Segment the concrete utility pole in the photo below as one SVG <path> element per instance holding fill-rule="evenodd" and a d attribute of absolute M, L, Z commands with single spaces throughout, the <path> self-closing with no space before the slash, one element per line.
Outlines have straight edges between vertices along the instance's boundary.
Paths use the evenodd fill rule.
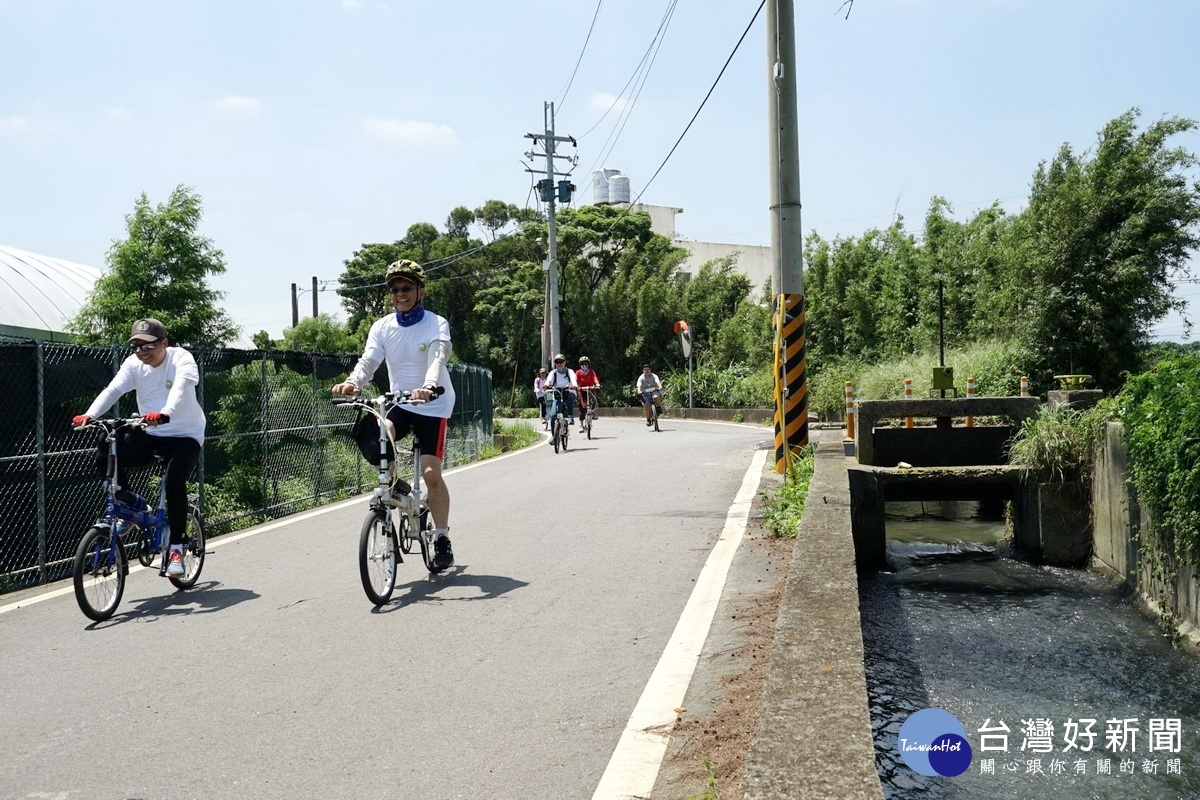
<path fill-rule="evenodd" d="M 298 299 L 297 284 L 292 282 L 291 287 L 291 297 L 292 319 L 292 327 L 295 328 L 298 324 L 299 320 L 298 311 Z"/>
<path fill-rule="evenodd" d="M 786 472 L 793 453 L 808 444 L 803 272 L 800 188 L 799 171 L 794 7 L 793 0 L 767 0 L 767 28 L 768 34 L 770 166 L 772 244 L 775 263 L 772 282 L 775 296 L 776 358 L 776 404 L 775 427 L 776 472 Z"/>
<path fill-rule="evenodd" d="M 562 352 L 562 343 L 559 308 L 558 263 L 555 212 L 556 189 L 558 201 L 570 202 L 571 193 L 576 187 L 567 180 L 570 173 L 556 172 L 555 159 L 563 159 L 575 162 L 575 156 L 556 155 L 555 151 L 557 142 L 570 142 L 574 147 L 577 143 L 571 136 L 556 136 L 554 126 L 554 104 L 548 101 L 544 106 L 544 118 L 545 132 L 541 134 L 526 133 L 525 138 L 531 138 L 535 147 L 540 143 L 544 150 L 545 164 L 544 173 L 546 177 L 538 181 L 537 186 L 541 199 L 547 203 L 548 233 L 548 256 L 545 266 L 547 277 L 545 326 L 549 334 L 543 345 L 542 364 L 548 366 L 554 353 Z M 531 163 L 539 154 L 532 150 L 524 154 Z M 527 168 L 526 171 L 535 174 L 542 174 L 542 170 Z M 560 176 L 564 179 L 556 183 L 555 178 Z"/>
<path fill-rule="evenodd" d="M 318 280 L 316 276 L 312 276 L 312 314 L 314 319 L 318 317 Z"/>

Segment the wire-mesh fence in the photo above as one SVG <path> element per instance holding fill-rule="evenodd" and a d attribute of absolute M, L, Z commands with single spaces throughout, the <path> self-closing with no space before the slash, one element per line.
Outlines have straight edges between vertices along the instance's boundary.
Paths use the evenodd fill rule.
<path fill-rule="evenodd" d="M 207 417 L 206 441 L 193 480 L 210 537 L 363 492 L 376 483 L 370 466 L 361 458 L 350 435 L 355 412 L 333 405 L 329 387 L 345 379 L 358 359 L 352 356 L 198 348 L 191 350 L 200 369 L 198 395 Z M 118 346 L 92 347 L 27 340 L 0 340 L 0 367 L 10 411 L 0 418 L 0 593 L 67 577 L 78 540 L 103 509 L 104 494 L 96 462 L 97 433 L 73 431 L 70 418 L 84 411 L 109 382 L 129 350 Z M 457 397 L 448 430 L 446 467 L 474 460 L 492 440 L 492 376 L 489 369 L 454 362 L 448 366 Z M 153 467 L 131 473 L 132 488 L 147 497 L 157 497 L 157 470 Z M 113 413 L 128 417 L 136 412 L 134 393 L 121 398 Z M 386 367 L 381 367 L 367 392 L 388 389 Z"/>

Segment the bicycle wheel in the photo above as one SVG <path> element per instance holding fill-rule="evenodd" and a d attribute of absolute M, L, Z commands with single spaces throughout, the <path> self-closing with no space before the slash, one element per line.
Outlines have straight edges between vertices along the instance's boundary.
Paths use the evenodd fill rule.
<path fill-rule="evenodd" d="M 652 409 L 653 428 L 655 432 L 660 432 L 659 423 L 659 417 L 657 409 Z"/>
<path fill-rule="evenodd" d="M 394 535 L 386 521 L 386 512 L 380 513 L 372 511 L 364 521 L 359 542 L 359 562 L 361 579 L 365 593 L 375 606 L 380 606 L 389 600 L 395 586 L 397 558 Z"/>
<path fill-rule="evenodd" d="M 568 442 L 570 430 L 570 425 L 564 421 L 561 433 L 561 443 L 562 451 L 566 451 L 568 446 Z"/>
<path fill-rule="evenodd" d="M 103 621 L 109 618 L 118 606 L 124 590 L 127 570 L 124 549 L 118 544 L 115 548 L 111 531 L 106 527 L 94 526 L 85 533 L 76 551 L 73 566 L 73 583 L 78 604 L 85 615 L 95 621 Z"/>
<path fill-rule="evenodd" d="M 562 439 L 561 429 L 564 422 L 556 418 L 552 433 L 554 449 L 557 455 L 560 451 L 560 447 Z"/>
<path fill-rule="evenodd" d="M 589 410 L 585 419 L 585 424 L 587 439 L 591 441 L 592 435 L 592 414 L 590 410 Z"/>
<path fill-rule="evenodd" d="M 187 525 L 184 544 L 183 563 L 185 572 L 182 577 L 169 577 L 170 582 L 178 589 L 187 589 L 192 587 L 198 579 L 204 564 L 205 554 L 205 536 L 198 509 L 189 506 Z"/>

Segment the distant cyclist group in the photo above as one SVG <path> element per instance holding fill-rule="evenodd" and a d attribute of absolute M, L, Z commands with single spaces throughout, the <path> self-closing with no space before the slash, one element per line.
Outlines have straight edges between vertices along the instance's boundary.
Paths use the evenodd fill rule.
<path fill-rule="evenodd" d="M 105 512 L 80 543 L 74 565 L 75 590 L 81 606 L 94 620 L 108 617 L 118 604 L 128 569 L 122 535 L 137 534 L 138 557 L 147 567 L 154 554 L 162 553 L 160 574 L 184 589 L 194 584 L 203 563 L 204 539 L 199 515 L 187 496 L 187 480 L 200 457 L 207 422 L 197 395 L 199 372 L 195 359 L 184 347 L 171 346 L 165 325 L 155 318 L 134 321 L 128 341 L 133 351 L 85 412 L 72 418 L 75 429 L 100 430 L 104 435 L 97 448 L 97 471 L 109 487 Z M 341 403 L 361 408 L 351 433 L 361 454 L 381 471 L 381 482 L 388 482 L 393 506 L 404 505 L 399 495 L 423 483 L 418 505 L 422 520 L 429 518 L 427 566 L 436 573 L 455 564 L 449 533 L 450 495 L 442 476 L 448 422 L 456 400 L 446 365 L 452 352 L 448 320 L 424 308 L 426 276 L 423 268 L 413 261 L 399 260 L 388 266 L 384 281 L 393 311 L 370 327 L 362 356 L 346 379 L 330 389 L 339 399 L 359 395 L 382 363 L 388 367 L 390 391 L 374 401 L 382 410 L 375 414 L 360 414 L 367 402 Z M 575 398 L 579 400 L 581 433 L 594 415 L 601 381 L 587 356 L 579 356 L 576 369 L 569 368 L 562 353 L 554 355 L 552 369 L 540 368 L 533 387 L 543 421 L 556 417 L 560 401 L 569 426 L 575 423 Z M 164 468 L 158 512 L 129 489 L 128 470 L 158 460 Z M 637 391 L 649 425 L 656 423 L 663 385 L 647 364 L 637 380 Z M 411 488 L 397 477 L 395 443 L 412 432 L 419 471 Z M 138 416 L 124 421 L 100 419 L 129 391 L 135 391 Z M 404 553 L 412 545 L 396 539 Z"/>

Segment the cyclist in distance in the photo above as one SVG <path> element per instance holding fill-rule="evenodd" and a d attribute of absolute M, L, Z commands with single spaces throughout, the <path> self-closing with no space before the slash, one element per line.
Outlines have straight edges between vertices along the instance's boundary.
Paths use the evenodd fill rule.
<path fill-rule="evenodd" d="M 600 381 L 596 372 L 591 369 L 589 356 L 579 356 L 578 362 L 579 366 L 576 372 L 576 381 L 581 390 L 588 387 L 600 388 Z M 586 417 L 587 405 L 589 401 L 588 392 L 580 391 L 580 401 L 581 433 L 586 432 L 583 423 Z"/>
<path fill-rule="evenodd" d="M 347 396 L 357 394 L 372 378 L 379 365 L 386 362 L 391 392 L 411 391 L 414 404 L 394 407 L 387 414 L 397 442 L 412 431 L 420 448 L 422 477 L 428 492 L 428 504 L 435 524 L 434 563 L 440 570 L 453 566 L 454 559 L 449 533 L 450 495 L 442 476 L 448 420 L 454 409 L 455 395 L 446 364 L 451 354 L 451 342 L 448 321 L 424 308 L 425 272 L 421 266 L 412 261 L 401 259 L 389 266 L 385 279 L 394 313 L 375 321 L 369 331 L 363 355 L 345 381 L 332 387 L 333 394 Z M 380 463 L 378 422 L 374 416 L 366 415 L 356 427 L 354 434 L 360 450 L 366 459 L 376 466 Z M 434 392 L 440 386 L 445 392 L 436 398 Z M 394 463 L 395 453 L 388 452 L 389 463 Z"/>
<path fill-rule="evenodd" d="M 207 420 L 195 394 L 200 372 L 193 356 L 183 348 L 169 346 L 166 329 L 158 319 L 146 318 L 133 323 L 130 339 L 134 352 L 123 362 L 112 380 L 83 414 L 73 417 L 72 425 L 79 427 L 104 414 L 130 389 L 136 392 L 138 411 L 148 427 L 121 427 L 117 439 L 119 473 L 116 478 L 124 493 L 128 491 L 127 470 L 149 464 L 156 456 L 163 458 L 166 506 L 169 534 L 167 577 L 179 577 L 185 574 L 182 556 L 188 515 L 187 480 L 198 459 L 203 443 Z M 101 441 L 97 454 L 97 465 L 102 476 L 107 473 L 108 445 Z"/>
<path fill-rule="evenodd" d="M 642 403 L 647 426 L 652 425 L 650 410 L 652 404 L 660 409 L 662 384 L 658 376 L 652 372 L 650 365 L 643 365 L 642 372 L 637 381 L 637 390 L 640 402 Z"/>
<path fill-rule="evenodd" d="M 535 398 L 539 408 L 540 418 L 543 422 L 547 419 L 547 411 L 544 384 L 547 377 L 547 369 L 543 367 L 538 370 L 534 380 L 533 387 Z"/>
<path fill-rule="evenodd" d="M 577 380 L 575 371 L 568 368 L 563 354 L 559 353 L 553 357 L 554 368 L 543 383 L 543 388 L 548 392 L 555 388 L 566 388 L 571 390 L 564 393 L 568 423 L 574 425 L 573 412 L 573 394 L 578 388 Z M 557 405 L 556 398 L 551 394 L 551 405 L 550 418 L 554 419 L 557 414 Z"/>

